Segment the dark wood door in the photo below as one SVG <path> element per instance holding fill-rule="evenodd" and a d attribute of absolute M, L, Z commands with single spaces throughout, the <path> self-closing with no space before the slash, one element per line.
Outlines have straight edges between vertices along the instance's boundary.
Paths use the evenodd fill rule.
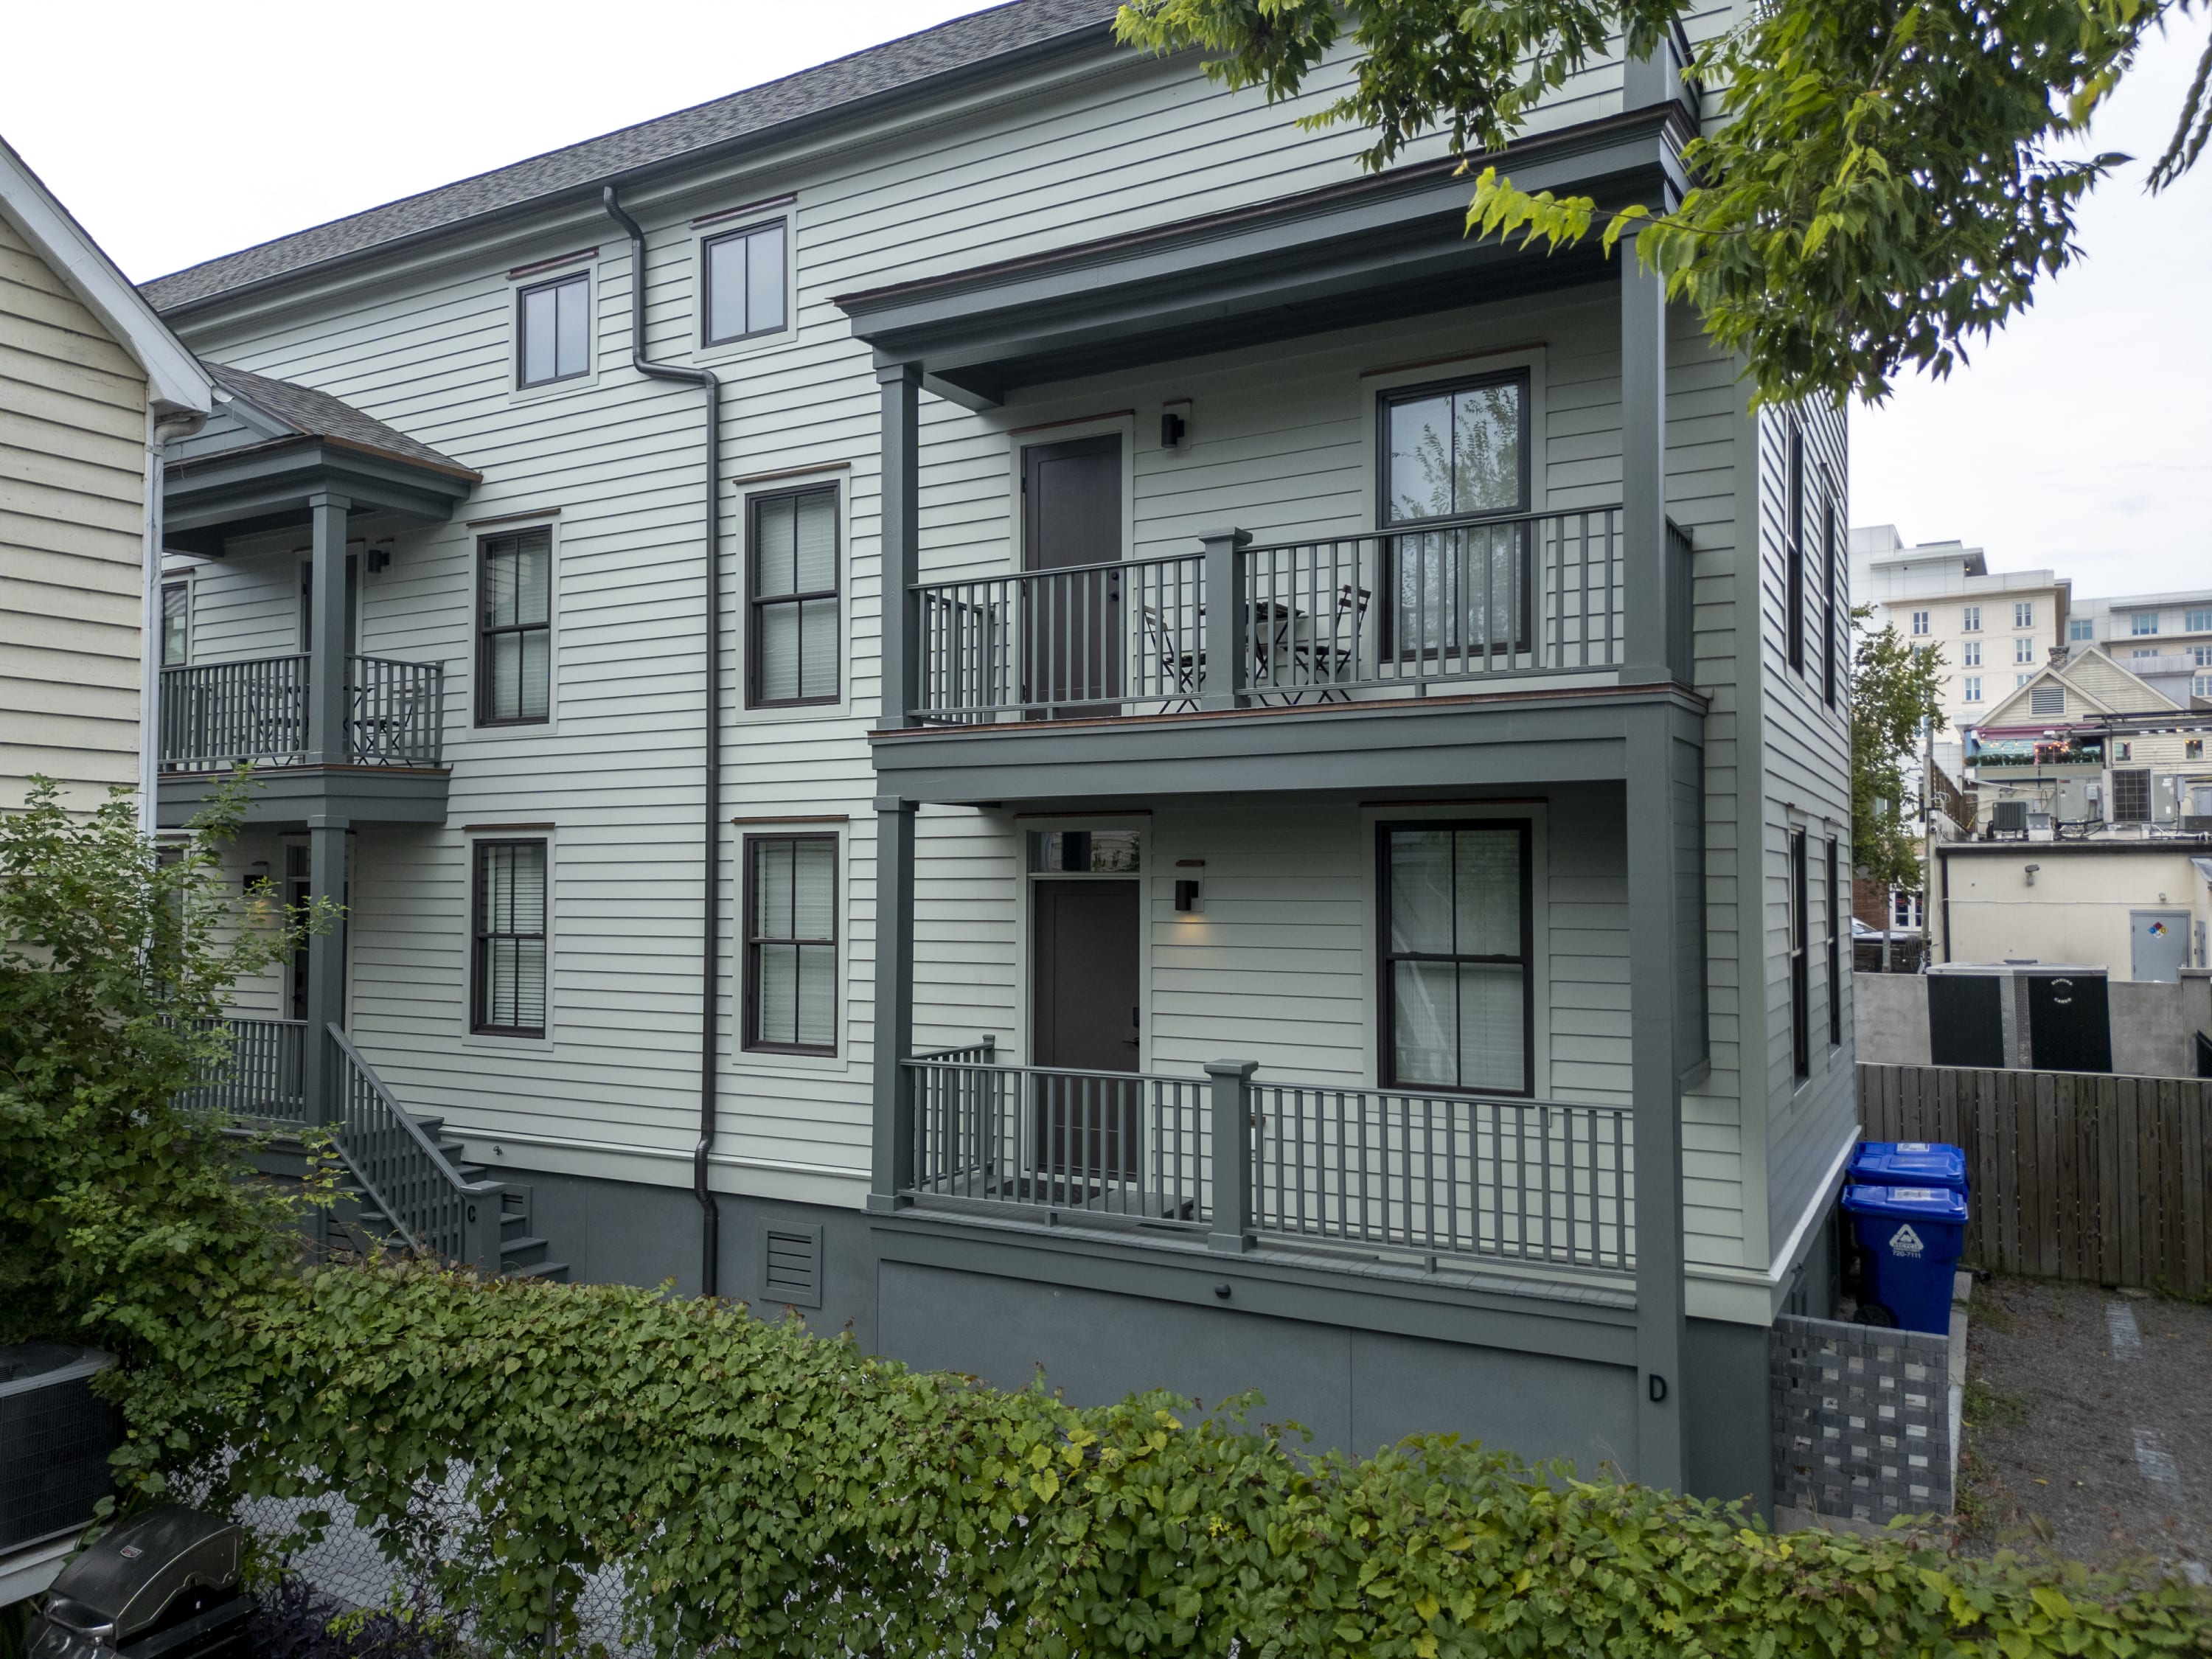
<path fill-rule="evenodd" d="M 1026 570 L 1065 573 L 1028 583 L 1022 630 L 1024 701 L 1058 714 L 1096 714 L 1120 697 L 1122 681 L 1121 573 L 1116 568 L 1085 570 L 1081 567 L 1118 566 L 1122 556 L 1122 461 L 1120 434 L 1024 447 L 1022 461 L 1023 533 Z"/>
<path fill-rule="evenodd" d="M 1139 883 L 1119 880 L 1037 881 L 1033 887 L 1033 1044 L 1036 1065 L 1092 1073 L 1135 1073 L 1139 1059 Z M 1069 1078 L 1039 1075 L 1031 1111 L 1036 1169 L 1061 1180 L 1051 1201 L 1076 1203 L 1105 1182 L 1131 1179 L 1139 1144 L 1139 1084 L 1110 1077 Z"/>

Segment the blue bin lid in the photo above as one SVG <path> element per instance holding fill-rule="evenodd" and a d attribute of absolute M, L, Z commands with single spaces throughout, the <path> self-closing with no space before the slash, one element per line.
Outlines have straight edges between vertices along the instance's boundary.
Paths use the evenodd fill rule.
<path fill-rule="evenodd" d="M 1944 1143 L 1868 1141 L 1861 1143 L 1850 1160 L 1849 1175 L 1852 1182 L 1871 1185 L 1946 1185 L 1966 1180 L 1966 1163 L 1962 1148 Z"/>
<path fill-rule="evenodd" d="M 1841 1200 L 1845 1210 L 1853 1214 L 1890 1216 L 1965 1224 L 1968 1214 L 1966 1200 L 1960 1192 L 1948 1188 L 1892 1186 L 1851 1186 L 1845 1188 Z"/>

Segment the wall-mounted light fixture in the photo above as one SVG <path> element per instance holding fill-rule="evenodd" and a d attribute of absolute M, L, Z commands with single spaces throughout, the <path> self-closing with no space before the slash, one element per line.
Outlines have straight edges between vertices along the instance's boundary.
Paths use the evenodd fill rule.
<path fill-rule="evenodd" d="M 252 896 L 268 889 L 270 884 L 270 863 L 265 860 L 253 861 L 248 865 L 242 883 L 242 890 L 246 896 Z"/>
<path fill-rule="evenodd" d="M 1174 884 L 1175 908 L 1178 914 L 1195 914 L 1201 908 L 1201 887 L 1200 879 L 1194 876 L 1188 878 L 1178 877 Z M 1204 860 L 1181 860 L 1177 861 L 1177 869 L 1203 870 Z"/>
<path fill-rule="evenodd" d="M 1190 437 L 1190 419 L 1193 410 L 1192 401 L 1187 398 L 1164 401 L 1159 429 L 1159 445 L 1163 450 L 1177 451 L 1187 447 Z"/>
<path fill-rule="evenodd" d="M 2025 866 L 2024 872 L 2027 885 L 2033 887 L 2035 884 L 2035 876 L 2040 866 L 2039 863 L 2030 863 Z"/>
<path fill-rule="evenodd" d="M 367 568 L 370 574 L 379 574 L 387 568 L 391 562 L 392 551 L 389 547 L 372 547 L 367 550 Z"/>

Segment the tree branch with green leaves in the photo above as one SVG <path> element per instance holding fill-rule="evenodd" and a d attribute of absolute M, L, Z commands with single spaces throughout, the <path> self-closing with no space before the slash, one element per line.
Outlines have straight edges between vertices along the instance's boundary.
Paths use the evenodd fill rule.
<path fill-rule="evenodd" d="M 1692 183 L 1681 199 L 1601 208 L 1593 198 L 1521 191 L 1493 165 L 1481 168 L 1468 216 L 1469 232 L 1559 247 L 1598 235 L 1609 252 L 1626 234 L 1674 297 L 1695 304 L 1717 344 L 1742 359 L 1760 401 L 1882 399 L 1905 371 L 1944 374 L 2033 301 L 2036 284 L 2080 258 L 2075 218 L 2083 198 L 2125 157 L 2069 154 L 2153 29 L 2192 9 L 2192 0 L 1771 0 L 1697 52 L 1691 72 L 1718 106 L 1682 151 Z M 1131 0 L 1118 19 L 1122 40 L 1154 51 L 1196 50 L 1215 82 L 1288 100 L 1344 55 L 1347 88 L 1299 124 L 1309 130 L 1355 123 L 1375 134 L 1360 161 L 1379 172 L 1423 135 L 1439 133 L 1468 169 L 1510 144 L 1540 100 L 1625 44 L 1630 57 L 1648 55 L 1689 11 L 1665 0 Z M 2152 185 L 2168 184 L 2197 160 L 2212 134 L 2211 47 Z"/>

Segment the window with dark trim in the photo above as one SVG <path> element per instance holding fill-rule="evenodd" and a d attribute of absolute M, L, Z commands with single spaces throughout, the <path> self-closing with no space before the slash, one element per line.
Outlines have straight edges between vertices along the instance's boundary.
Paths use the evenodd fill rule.
<path fill-rule="evenodd" d="M 1809 1006 L 1809 908 L 1808 836 L 1804 830 L 1792 830 L 1789 837 L 1789 873 L 1790 890 L 1789 950 L 1790 1024 L 1794 1076 L 1800 1083 L 1810 1076 Z"/>
<path fill-rule="evenodd" d="M 163 667 L 182 665 L 189 659 L 190 584 L 185 581 L 163 582 L 161 590 L 161 634 L 159 644 L 159 663 Z"/>
<path fill-rule="evenodd" d="M 550 610 L 552 557 L 550 529 L 542 526 L 515 533 L 483 538 L 478 543 L 478 637 L 476 725 L 485 726 L 543 723 L 550 714 Z"/>
<path fill-rule="evenodd" d="M 524 388 L 586 376 L 591 368 L 590 275 L 582 271 L 520 290 L 517 301 L 517 385 Z"/>
<path fill-rule="evenodd" d="M 1528 1096 L 1534 1093 L 1531 827 L 1528 820 L 1487 820 L 1389 823 L 1378 827 L 1380 1068 L 1383 1085 L 1411 1089 Z"/>
<path fill-rule="evenodd" d="M 1843 1042 L 1843 973 L 1842 939 L 1844 930 L 1844 903 L 1842 896 L 1840 844 L 1838 838 L 1829 837 L 1826 848 L 1826 959 L 1827 988 L 1828 1040 L 1832 1048 Z"/>
<path fill-rule="evenodd" d="M 838 491 L 832 486 L 753 496 L 748 510 L 748 645 L 747 706 L 756 708 L 832 703 L 839 697 Z"/>
<path fill-rule="evenodd" d="M 838 1000 L 836 837 L 831 833 L 785 836 L 748 836 L 744 842 L 744 1047 L 750 1050 L 828 1054 L 836 1053 Z"/>
<path fill-rule="evenodd" d="M 484 1034 L 541 1038 L 545 1034 L 547 992 L 546 924 L 547 898 L 547 842 L 542 839 L 477 841 L 473 850 L 471 1031 Z"/>
<path fill-rule="evenodd" d="M 1788 667 L 1802 672 L 1805 665 L 1806 580 L 1804 536 L 1805 487 L 1804 441 L 1802 428 L 1794 420 L 1789 427 L 1785 547 L 1785 625 Z"/>
<path fill-rule="evenodd" d="M 722 344 L 783 330 L 787 322 L 787 222 L 778 219 L 713 238 L 702 246 L 705 295 L 702 344 Z"/>
<path fill-rule="evenodd" d="M 1825 705 L 1832 709 L 1837 706 L 1840 678 L 1840 659 L 1845 626 L 1844 571 L 1840 556 L 1841 531 L 1839 503 L 1832 474 L 1823 467 L 1822 515 L 1823 577 L 1822 694 Z"/>
<path fill-rule="evenodd" d="M 1474 655 L 1528 650 L 1534 606 L 1534 541 L 1525 518 L 1530 504 L 1529 378 L 1525 370 L 1500 374 L 1381 393 L 1377 425 L 1378 527 L 1386 531 L 1381 580 L 1389 598 L 1384 609 L 1382 650 L 1401 658 Z"/>

